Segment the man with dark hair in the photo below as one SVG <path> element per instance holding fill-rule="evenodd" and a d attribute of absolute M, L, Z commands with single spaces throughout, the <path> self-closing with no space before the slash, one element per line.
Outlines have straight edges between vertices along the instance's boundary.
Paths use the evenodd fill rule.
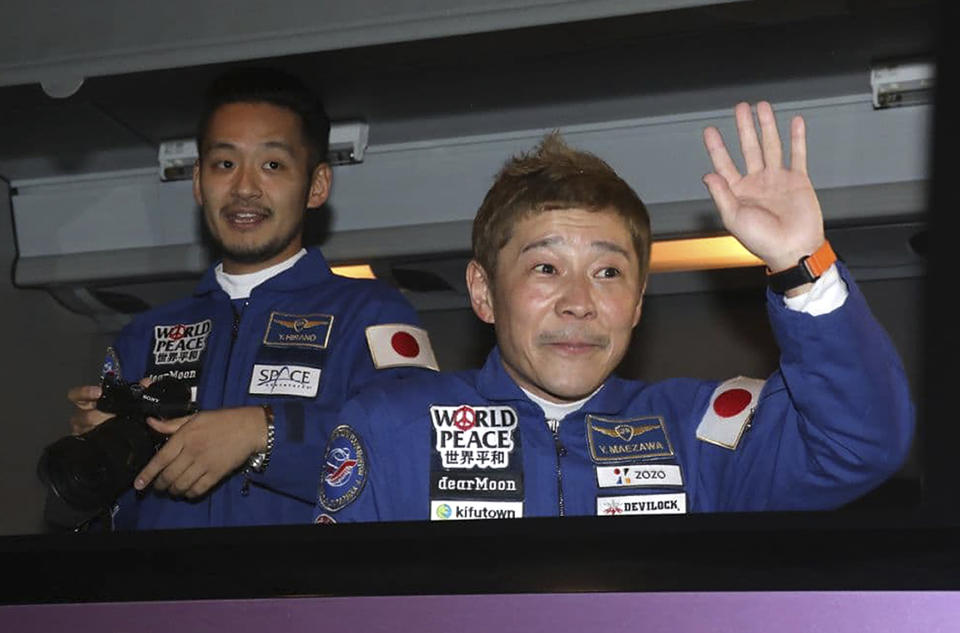
<path fill-rule="evenodd" d="M 223 106 L 236 103 L 267 103 L 289 110 L 299 117 L 301 138 L 308 151 L 307 168 L 311 174 L 327 157 L 329 145 L 330 122 L 322 103 L 315 94 L 307 90 L 300 80 L 294 76 L 271 69 L 253 67 L 236 69 L 221 75 L 212 82 L 207 91 L 203 109 L 197 126 L 196 137 L 198 148 L 201 153 L 214 114 Z"/>
<path fill-rule="evenodd" d="M 749 104 L 739 104 L 735 112 L 747 173 L 738 172 L 716 128 L 705 129 L 704 140 L 716 171 L 703 178 L 729 231 L 769 267 L 768 311 L 782 354 L 779 368 L 766 381 L 739 377 L 719 383 L 686 379 L 649 383 L 612 378 L 640 318 L 650 250 L 649 220 L 643 204 L 626 183 L 599 158 L 570 148 L 550 135 L 532 152 L 512 159 L 504 166 L 480 207 L 473 227 L 474 256 L 466 272 L 473 311 L 496 329 L 497 345 L 480 371 L 414 377 L 393 388 L 375 385 L 346 404 L 328 442 L 316 521 L 455 519 L 534 516 L 655 514 L 741 510 L 819 509 L 837 507 L 876 486 L 899 467 L 909 447 L 914 420 L 907 384 L 895 350 L 825 238 L 819 203 L 806 173 L 805 123 L 797 116 L 791 123 L 791 166 L 786 169 L 772 108 L 765 101 L 756 106 L 762 135 L 758 137 Z"/>
<path fill-rule="evenodd" d="M 329 122 L 320 102 L 295 78 L 274 71 L 254 69 L 231 72 L 213 83 L 198 130 L 199 159 L 194 169 L 194 195 L 223 260 L 208 271 L 192 296 L 141 314 L 122 331 L 108 353 L 103 370 L 129 381 L 171 375 L 189 383 L 200 411 L 190 417 L 148 423 L 169 439 L 136 478 L 133 490 L 122 496 L 112 515 L 115 529 L 221 526 L 310 522 L 319 478 L 324 432 L 344 401 L 364 384 L 381 377 L 411 373 L 414 368 L 437 368 L 426 332 L 415 325 L 418 317 L 397 291 L 379 282 L 333 276 L 320 251 L 302 247 L 305 209 L 323 206 L 330 191 L 331 169 L 326 162 Z M 89 386 L 71 389 L 68 396 L 79 409 L 71 421 L 74 433 L 83 433 L 110 416 L 95 409 L 101 388 Z M 397 336 L 407 343 L 396 349 Z"/>

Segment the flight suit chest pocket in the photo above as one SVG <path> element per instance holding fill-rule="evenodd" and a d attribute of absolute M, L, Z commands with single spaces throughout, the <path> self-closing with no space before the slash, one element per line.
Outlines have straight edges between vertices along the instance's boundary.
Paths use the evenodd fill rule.
<path fill-rule="evenodd" d="M 248 392 L 252 395 L 312 398 L 316 397 L 322 388 L 322 378 L 330 348 L 334 319 L 334 315 L 321 313 L 303 314 L 294 314 L 279 312 L 271 312 L 265 326 L 263 338 L 252 369 Z"/>

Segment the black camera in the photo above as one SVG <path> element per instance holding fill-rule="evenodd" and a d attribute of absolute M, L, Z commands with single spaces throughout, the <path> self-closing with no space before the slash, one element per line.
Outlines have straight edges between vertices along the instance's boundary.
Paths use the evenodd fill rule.
<path fill-rule="evenodd" d="M 126 383 L 108 372 L 102 380 L 102 394 L 97 403 L 97 409 L 115 415 L 89 431 L 80 435 L 64 437 L 46 447 L 38 463 L 38 475 L 54 495 L 76 511 L 90 513 L 107 509 L 121 493 L 131 487 L 135 478 L 166 440 L 166 436 L 153 430 L 146 422 L 147 417 L 167 419 L 185 416 L 194 411 L 189 386 L 173 377 L 164 377 L 146 387 L 136 383 Z"/>

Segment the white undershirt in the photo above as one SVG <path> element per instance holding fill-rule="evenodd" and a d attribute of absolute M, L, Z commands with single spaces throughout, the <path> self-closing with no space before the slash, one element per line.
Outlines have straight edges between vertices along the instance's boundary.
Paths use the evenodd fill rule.
<path fill-rule="evenodd" d="M 559 426 L 559 422 L 568 415 L 578 410 L 602 388 L 602 384 L 597 390 L 580 400 L 573 402 L 561 404 L 551 402 L 540 397 L 521 387 L 521 389 L 528 398 L 542 409 L 548 426 L 550 430 L 555 432 Z"/>
<path fill-rule="evenodd" d="M 220 286 L 229 296 L 231 300 L 248 298 L 253 289 L 257 286 L 280 273 L 290 268 L 307 253 L 306 249 L 301 249 L 298 253 L 279 263 L 269 267 L 252 273 L 240 274 L 232 274 L 224 272 L 222 263 L 218 264 L 215 269 L 216 280 Z"/>
<path fill-rule="evenodd" d="M 810 291 L 795 297 L 784 297 L 784 302 L 787 308 L 814 316 L 818 316 L 829 313 L 843 305 L 849 293 L 846 285 L 840 276 L 835 264 L 830 266 L 813 285 Z"/>

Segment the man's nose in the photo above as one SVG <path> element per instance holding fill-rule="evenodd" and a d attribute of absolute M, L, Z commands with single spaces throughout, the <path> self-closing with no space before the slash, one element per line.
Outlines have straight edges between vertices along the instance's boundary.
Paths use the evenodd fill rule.
<path fill-rule="evenodd" d="M 237 169 L 233 183 L 233 189 L 232 193 L 239 198 L 256 198 L 260 196 L 261 192 L 259 180 L 259 175 L 257 167 L 253 165 L 242 165 Z"/>
<path fill-rule="evenodd" d="M 577 318 L 592 318 L 597 314 L 593 294 L 593 289 L 589 279 L 578 276 L 567 280 L 563 283 L 560 296 L 556 305 L 557 311 L 560 316 L 569 316 Z"/>

